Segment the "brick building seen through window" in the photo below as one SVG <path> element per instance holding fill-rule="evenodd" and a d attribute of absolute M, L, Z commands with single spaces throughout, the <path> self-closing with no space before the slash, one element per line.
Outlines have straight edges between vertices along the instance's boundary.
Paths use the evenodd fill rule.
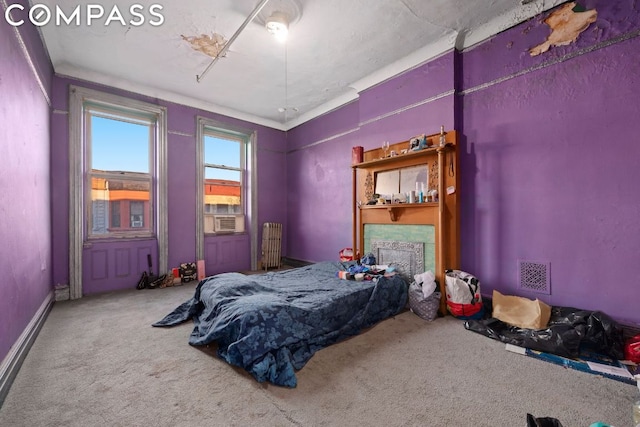
<path fill-rule="evenodd" d="M 94 228 L 107 227 L 107 219 L 102 217 L 99 213 L 107 210 L 102 208 L 98 205 L 108 205 L 108 231 L 113 232 L 144 228 L 148 227 L 150 211 L 149 206 L 149 192 L 144 183 L 139 183 L 121 180 L 113 180 L 98 178 L 92 178 L 92 194 L 100 193 L 100 197 L 94 199 L 94 215 L 93 220 Z M 216 179 L 206 179 L 204 185 L 205 212 L 211 214 L 237 214 L 242 212 L 241 205 L 241 186 L 239 181 Z"/>

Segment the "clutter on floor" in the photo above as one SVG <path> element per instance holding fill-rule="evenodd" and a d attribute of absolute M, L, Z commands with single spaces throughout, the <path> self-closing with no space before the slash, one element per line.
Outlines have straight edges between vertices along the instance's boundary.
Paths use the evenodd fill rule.
<path fill-rule="evenodd" d="M 504 296 L 498 292 L 494 291 L 492 300 L 485 301 L 487 316 L 482 319 L 469 319 L 464 324 L 466 329 L 506 343 L 506 350 L 573 369 L 634 385 L 640 380 L 640 368 L 637 357 L 640 350 L 640 334 L 624 341 L 622 327 L 610 317 L 603 312 L 577 309 L 572 307 L 549 306 L 537 300 L 533 301 L 525 298 Z"/>
<path fill-rule="evenodd" d="M 545 361 L 579 371 L 602 376 L 614 380 L 619 381 L 633 385 L 637 385 L 637 380 L 636 375 L 640 375 L 640 370 L 637 365 L 629 365 L 615 359 L 600 354 L 583 352 L 578 358 L 569 358 L 517 346 L 510 344 L 506 344 L 506 350 L 519 354 Z"/>
<path fill-rule="evenodd" d="M 640 333 L 624 341 L 622 327 L 605 313 L 578 309 L 571 307 L 549 306 L 541 301 L 506 295 L 494 290 L 492 300 L 484 300 L 485 314 L 482 318 L 470 318 L 463 323 L 466 329 L 506 343 L 506 350 L 569 368 L 600 376 L 640 387 Z M 549 417 L 537 418 L 527 413 L 527 427 L 562 427 L 560 420 Z M 640 399 L 632 407 L 633 426 L 640 427 Z M 590 427 L 615 427 L 603 422 L 591 423 Z M 468 289 L 473 294 L 473 287 Z"/>
<path fill-rule="evenodd" d="M 534 350 L 558 355 L 569 358 L 578 358 L 583 351 L 602 354 L 621 361 L 624 357 L 623 348 L 623 329 L 613 319 L 604 313 L 597 311 L 582 310 L 570 307 L 552 306 L 549 321 L 545 328 L 537 329 L 521 328 L 507 323 L 493 317 L 475 320 L 469 320 L 465 322 L 465 327 L 469 330 L 503 342 Z"/>
<path fill-rule="evenodd" d="M 462 319 L 479 319 L 483 318 L 485 313 L 481 293 L 480 282 L 476 277 L 469 273 L 459 270 L 445 270 L 446 299 L 447 309 L 454 317 Z"/>
<path fill-rule="evenodd" d="M 628 339 L 625 343 L 624 352 L 625 360 L 633 362 L 640 365 L 640 333 Z"/>
<path fill-rule="evenodd" d="M 396 266 L 392 264 L 388 265 L 378 265 L 376 259 L 372 253 L 368 253 L 358 261 L 343 261 L 344 257 L 343 254 L 345 250 L 350 248 L 345 248 L 340 253 L 340 260 L 344 263 L 345 270 L 336 271 L 336 277 L 346 280 L 364 281 L 370 281 L 382 276 L 390 277 L 396 274 L 397 272 Z"/>
<path fill-rule="evenodd" d="M 547 417 L 535 417 L 531 414 L 527 414 L 527 427 L 563 427 L 560 421 L 555 418 Z"/>
<path fill-rule="evenodd" d="M 153 269 L 151 255 L 148 253 L 147 258 L 149 272 L 144 271 L 141 276 L 136 285 L 137 290 L 146 289 L 154 289 L 170 287 L 180 285 L 198 280 L 199 281 L 205 278 L 205 263 L 203 259 L 196 262 L 181 263 L 179 267 L 171 269 L 167 274 L 155 275 Z"/>
<path fill-rule="evenodd" d="M 432 321 L 436 319 L 438 315 L 438 311 L 441 297 L 441 293 L 437 290 L 438 288 L 434 273 L 429 271 L 417 274 L 414 275 L 414 280 L 409 287 L 409 304 L 410 310 L 421 318 L 428 321 Z"/>
<path fill-rule="evenodd" d="M 504 295 L 494 289 L 492 300 L 493 307 L 492 316 L 508 324 L 522 328 L 535 329 L 541 329 L 546 327 L 549 321 L 551 311 L 551 307 L 538 299 L 532 300 L 521 297 Z"/>

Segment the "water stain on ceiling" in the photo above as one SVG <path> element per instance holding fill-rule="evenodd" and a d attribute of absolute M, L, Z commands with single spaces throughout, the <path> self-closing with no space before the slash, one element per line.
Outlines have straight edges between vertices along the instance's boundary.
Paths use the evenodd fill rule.
<path fill-rule="evenodd" d="M 223 36 L 214 32 L 213 35 L 202 34 L 198 36 L 187 36 L 181 35 L 182 39 L 189 43 L 192 49 L 205 54 L 213 58 L 216 58 L 227 42 Z"/>

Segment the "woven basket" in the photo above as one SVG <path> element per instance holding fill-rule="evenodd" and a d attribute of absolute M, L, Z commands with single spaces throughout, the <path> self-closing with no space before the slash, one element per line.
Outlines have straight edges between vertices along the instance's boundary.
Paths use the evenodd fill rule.
<path fill-rule="evenodd" d="M 426 298 L 424 298 L 421 286 L 414 282 L 409 286 L 409 306 L 412 311 L 421 318 L 428 321 L 432 321 L 436 319 L 438 315 L 438 310 L 440 305 L 441 293 L 438 291 L 434 291 L 431 295 Z"/>

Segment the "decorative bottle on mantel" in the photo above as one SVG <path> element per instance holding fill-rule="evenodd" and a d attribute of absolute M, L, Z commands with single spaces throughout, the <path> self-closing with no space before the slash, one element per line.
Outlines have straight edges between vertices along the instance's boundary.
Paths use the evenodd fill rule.
<path fill-rule="evenodd" d="M 446 144 L 446 139 L 445 135 L 444 126 L 442 125 L 440 129 L 439 144 L 440 147 L 444 147 Z"/>

